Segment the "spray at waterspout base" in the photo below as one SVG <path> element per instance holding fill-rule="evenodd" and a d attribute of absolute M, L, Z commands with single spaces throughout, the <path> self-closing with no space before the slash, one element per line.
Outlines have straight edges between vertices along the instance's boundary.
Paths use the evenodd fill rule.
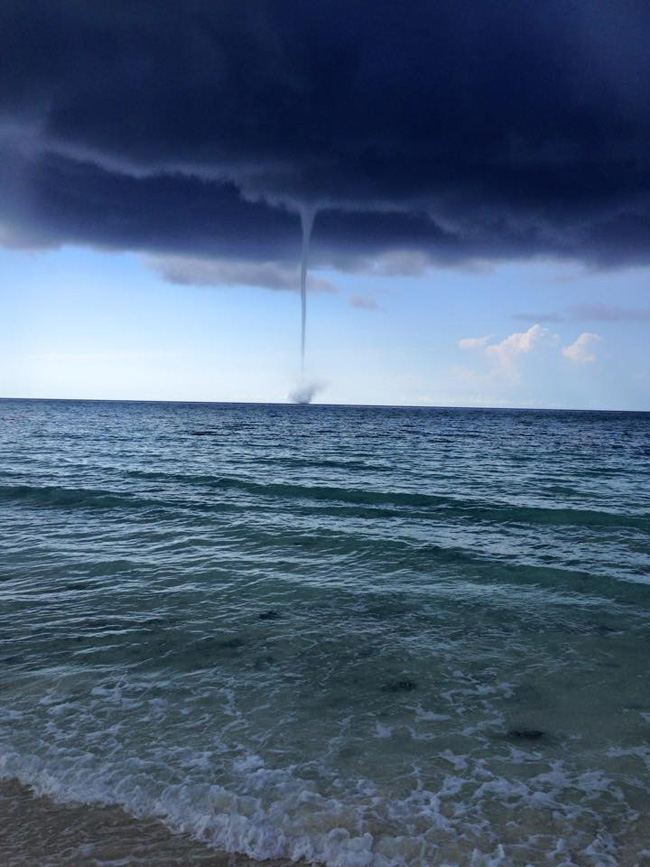
<path fill-rule="evenodd" d="M 289 394 L 289 400 L 295 404 L 308 405 L 312 402 L 315 396 L 325 388 L 324 383 L 317 383 L 303 383 L 300 385 Z"/>

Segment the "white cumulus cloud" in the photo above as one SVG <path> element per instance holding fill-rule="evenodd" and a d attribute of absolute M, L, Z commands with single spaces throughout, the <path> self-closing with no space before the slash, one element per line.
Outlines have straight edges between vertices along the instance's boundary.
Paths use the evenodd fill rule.
<path fill-rule="evenodd" d="M 486 346 L 485 351 L 486 356 L 495 363 L 502 370 L 513 375 L 518 375 L 515 361 L 517 357 L 531 352 L 543 342 L 556 343 L 559 338 L 538 323 L 524 332 L 514 332 L 497 344 Z"/>
<path fill-rule="evenodd" d="M 473 338 L 464 338 L 459 340 L 458 347 L 464 350 L 480 350 L 485 348 L 494 335 L 490 334 L 485 336 Z"/>
<path fill-rule="evenodd" d="M 601 336 L 595 333 L 587 332 L 582 332 L 573 343 L 562 348 L 562 354 L 568 359 L 573 362 L 582 364 L 595 362 L 598 358 L 595 349 L 596 345 L 602 340 Z"/>
<path fill-rule="evenodd" d="M 487 361 L 491 368 L 490 377 L 504 377 L 510 380 L 517 380 L 520 376 L 519 367 L 517 361 L 518 357 L 530 353 L 541 345 L 553 346 L 558 344 L 560 338 L 538 323 L 525 331 L 512 333 L 498 343 L 490 343 L 493 335 L 474 338 L 465 338 L 459 341 L 458 345 L 460 349 L 480 352 L 481 356 Z"/>

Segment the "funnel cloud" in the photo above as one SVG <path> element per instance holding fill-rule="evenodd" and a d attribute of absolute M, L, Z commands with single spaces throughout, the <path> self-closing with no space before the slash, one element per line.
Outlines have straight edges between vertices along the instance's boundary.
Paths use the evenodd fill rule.
<path fill-rule="evenodd" d="M 304 375 L 306 340 L 307 292 L 307 277 L 309 250 L 312 232 L 316 213 L 316 209 L 312 206 L 303 206 L 300 211 L 302 235 L 302 245 L 300 269 L 301 317 L 301 375 Z"/>

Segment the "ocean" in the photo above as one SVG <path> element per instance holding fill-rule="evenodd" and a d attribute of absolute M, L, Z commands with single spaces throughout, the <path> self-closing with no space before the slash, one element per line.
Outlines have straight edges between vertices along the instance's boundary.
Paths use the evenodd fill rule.
<path fill-rule="evenodd" d="M 561 411 L 5 400 L 0 403 L 0 850 L 3 865 L 92 865 L 242 863 L 226 854 L 345 867 L 423 867 L 427 865 L 650 865 L 650 414 Z"/>

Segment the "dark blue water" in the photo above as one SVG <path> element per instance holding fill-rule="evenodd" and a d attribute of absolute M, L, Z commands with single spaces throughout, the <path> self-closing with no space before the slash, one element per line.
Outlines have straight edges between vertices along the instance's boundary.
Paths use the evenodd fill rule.
<path fill-rule="evenodd" d="M 66 802 L 116 804 L 137 817 L 155 817 L 222 850 L 262 857 L 301 857 L 333 865 L 526 864 L 577 865 L 640 864 L 650 844 L 650 673 L 650 414 L 239 405 L 2 401 L 0 405 L 0 773 Z"/>

